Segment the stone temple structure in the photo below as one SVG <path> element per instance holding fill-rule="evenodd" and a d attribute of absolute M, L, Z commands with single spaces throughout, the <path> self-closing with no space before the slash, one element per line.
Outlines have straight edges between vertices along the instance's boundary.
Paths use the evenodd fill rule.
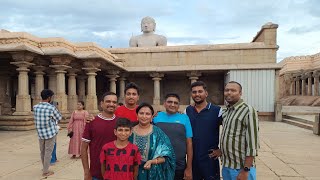
<path fill-rule="evenodd" d="M 1 29 L 0 37 L 0 129 L 11 130 L 27 130 L 34 129 L 32 111 L 32 106 L 40 101 L 40 93 L 43 88 L 51 88 L 55 93 L 55 99 L 59 104 L 59 108 L 63 115 L 65 124 L 71 112 L 75 109 L 77 100 L 84 100 L 87 110 L 92 113 L 98 113 L 98 97 L 108 90 L 118 93 L 120 103 L 124 97 L 124 87 L 127 82 L 136 82 L 141 88 L 140 102 L 149 102 L 158 110 L 162 110 L 163 96 L 169 92 L 178 92 L 181 97 L 181 111 L 190 103 L 190 84 L 198 80 L 207 82 L 209 94 L 208 100 L 219 105 L 224 105 L 223 89 L 226 82 L 233 79 L 243 84 L 243 98 L 258 110 L 260 119 L 273 120 L 275 103 L 278 99 L 280 65 L 276 63 L 277 45 L 277 24 L 266 23 L 258 32 L 251 42 L 246 43 L 170 46 L 115 48 L 103 48 L 93 43 L 74 43 L 61 38 L 40 38 L 24 32 L 9 32 Z"/>

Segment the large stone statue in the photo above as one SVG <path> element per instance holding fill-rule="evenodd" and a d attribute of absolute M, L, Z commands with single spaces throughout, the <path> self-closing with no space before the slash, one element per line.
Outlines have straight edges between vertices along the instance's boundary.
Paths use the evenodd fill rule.
<path fill-rule="evenodd" d="M 166 46 L 167 44 L 167 38 L 161 35 L 154 34 L 156 28 L 156 24 L 154 19 L 150 17 L 146 16 L 148 17 L 144 17 L 141 22 L 141 30 L 143 33 L 143 34 L 136 36 L 131 37 L 130 41 L 129 42 L 130 47 L 143 47 L 162 46 Z"/>

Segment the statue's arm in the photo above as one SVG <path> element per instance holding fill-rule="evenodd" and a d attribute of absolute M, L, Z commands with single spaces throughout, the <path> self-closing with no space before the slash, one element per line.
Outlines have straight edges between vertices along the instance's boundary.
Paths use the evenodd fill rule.
<path fill-rule="evenodd" d="M 157 43 L 158 46 L 167 46 L 167 38 L 166 37 L 161 35 Z"/>
<path fill-rule="evenodd" d="M 138 47 L 137 38 L 135 37 L 131 37 L 129 41 L 129 46 L 132 47 Z"/>

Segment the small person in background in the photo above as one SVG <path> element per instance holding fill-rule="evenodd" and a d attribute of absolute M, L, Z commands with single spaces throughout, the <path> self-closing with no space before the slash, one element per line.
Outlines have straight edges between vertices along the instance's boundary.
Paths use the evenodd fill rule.
<path fill-rule="evenodd" d="M 56 151 L 57 147 L 57 139 L 56 137 L 56 142 L 55 142 L 53 151 L 51 156 L 50 165 L 53 165 L 57 162 L 59 162 L 58 158 L 57 160 L 57 155 Z M 56 101 L 51 101 L 50 105 L 51 104 L 57 108 L 58 110 L 58 102 Z M 57 131 L 58 133 L 60 129 L 60 126 L 57 125 L 59 124 L 56 125 Z"/>
<path fill-rule="evenodd" d="M 85 118 L 90 114 L 85 110 L 84 109 L 84 103 L 83 101 L 79 101 L 77 104 L 77 110 L 74 111 L 71 115 L 67 129 L 68 129 L 68 135 L 70 138 L 68 154 L 72 155 L 71 159 L 72 158 L 75 158 L 81 154 L 80 147 L 81 149 L 81 145 L 82 139 L 81 141 L 82 136 L 85 126 Z"/>

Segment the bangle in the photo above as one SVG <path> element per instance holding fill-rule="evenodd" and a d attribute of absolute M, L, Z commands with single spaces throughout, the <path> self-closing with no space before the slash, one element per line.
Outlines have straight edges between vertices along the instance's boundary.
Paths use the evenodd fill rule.
<path fill-rule="evenodd" d="M 158 164 L 158 158 L 156 158 L 156 164 Z"/>

